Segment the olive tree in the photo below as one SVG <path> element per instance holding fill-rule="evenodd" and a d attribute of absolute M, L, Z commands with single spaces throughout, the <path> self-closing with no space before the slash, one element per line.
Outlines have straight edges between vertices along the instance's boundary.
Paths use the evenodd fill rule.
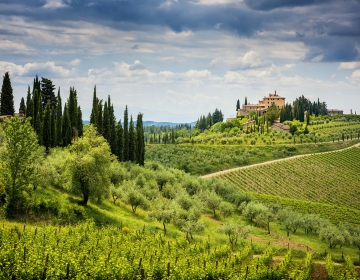
<path fill-rule="evenodd" d="M 170 223 L 175 217 L 176 213 L 176 206 L 177 206 L 175 202 L 162 198 L 159 199 L 154 202 L 155 208 L 156 209 L 148 213 L 149 218 L 155 218 L 157 221 L 162 222 L 164 231 L 164 235 L 166 235 L 166 224 Z"/>
<path fill-rule="evenodd" d="M 237 244 L 238 240 L 239 237 L 245 239 L 248 235 L 250 231 L 250 227 L 246 226 L 239 225 L 231 223 L 229 224 L 225 224 L 221 227 L 217 229 L 218 232 L 223 233 L 228 237 L 231 248 L 233 250 L 235 245 Z"/>
<path fill-rule="evenodd" d="M 111 154 L 110 148 L 104 137 L 98 134 L 96 128 L 90 124 L 83 137 L 74 142 L 70 148 L 72 156 L 69 167 L 70 169 L 72 180 L 72 189 L 74 193 L 82 194 L 83 198 L 83 204 L 86 205 L 90 197 L 94 197 L 100 199 L 107 196 L 109 191 L 110 180 L 108 172 L 111 162 L 115 159 Z"/>

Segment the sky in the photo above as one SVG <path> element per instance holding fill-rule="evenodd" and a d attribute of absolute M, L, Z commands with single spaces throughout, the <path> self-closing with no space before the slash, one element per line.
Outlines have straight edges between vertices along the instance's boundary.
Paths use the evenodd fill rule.
<path fill-rule="evenodd" d="M 51 79 L 56 87 L 60 88 L 63 101 L 67 99 L 70 87 L 76 88 L 84 120 L 89 120 L 95 84 L 98 97 L 105 100 L 109 94 L 115 108 L 117 120 L 122 119 L 125 105 L 129 106 L 129 112 L 135 117 L 141 111 L 144 120 L 176 122 L 182 123 L 195 121 L 200 116 L 219 108 L 226 118 L 235 116 L 236 103 L 238 99 L 243 103 L 246 96 L 249 103 L 256 103 L 265 96 L 276 91 L 278 95 L 285 97 L 287 102 L 292 102 L 299 96 L 303 95 L 313 101 L 319 99 L 326 102 L 329 109 L 342 109 L 345 113 L 360 112 L 360 0 L 142 0 L 0 0 L 0 72 L 2 77 L 8 70 L 14 91 L 15 110 L 18 110 L 21 97 L 26 97 L 27 87 L 32 85 L 35 75 Z"/>

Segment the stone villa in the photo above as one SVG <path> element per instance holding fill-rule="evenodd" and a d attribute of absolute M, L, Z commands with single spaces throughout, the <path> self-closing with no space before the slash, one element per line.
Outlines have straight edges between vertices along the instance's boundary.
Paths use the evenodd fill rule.
<path fill-rule="evenodd" d="M 256 111 L 260 116 L 264 115 L 267 111 L 267 110 L 271 105 L 273 103 L 277 106 L 278 110 L 284 108 L 285 104 L 285 98 L 278 95 L 277 96 L 276 90 L 274 94 L 271 94 L 271 93 L 267 96 L 266 96 L 256 104 L 247 103 L 249 104 L 245 105 L 244 103 L 240 109 L 238 109 L 237 116 L 242 115 L 248 116 L 251 111 Z"/>

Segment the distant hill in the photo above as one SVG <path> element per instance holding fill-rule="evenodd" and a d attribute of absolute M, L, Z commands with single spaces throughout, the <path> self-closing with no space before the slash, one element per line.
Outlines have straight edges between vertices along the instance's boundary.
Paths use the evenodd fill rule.
<path fill-rule="evenodd" d="M 151 126 L 153 125 L 157 127 L 160 126 L 169 126 L 171 127 L 182 124 L 186 124 L 185 123 L 181 123 L 163 122 L 145 121 L 143 122 L 143 126 Z M 83 124 L 89 124 L 89 120 L 83 120 Z M 187 124 L 191 124 L 189 125 L 194 126 L 196 123 L 196 121 L 192 122 Z M 134 121 L 134 125 L 136 125 L 136 121 Z"/>

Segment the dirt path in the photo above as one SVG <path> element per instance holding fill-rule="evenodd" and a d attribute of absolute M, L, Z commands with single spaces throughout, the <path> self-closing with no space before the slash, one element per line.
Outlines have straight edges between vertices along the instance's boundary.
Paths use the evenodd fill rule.
<path fill-rule="evenodd" d="M 265 165 L 277 162 L 286 161 L 302 157 L 305 157 L 313 155 L 332 153 L 349 149 L 355 147 L 360 147 L 360 143 L 354 145 L 343 149 L 332 151 L 318 153 L 312 154 L 297 155 L 295 156 L 285 158 L 273 160 L 261 163 L 245 166 L 234 168 L 229 169 L 213 173 L 201 176 L 199 177 L 204 178 L 208 178 L 215 177 L 219 175 L 228 173 L 236 171 L 243 169 L 251 168 L 257 166 Z"/>

